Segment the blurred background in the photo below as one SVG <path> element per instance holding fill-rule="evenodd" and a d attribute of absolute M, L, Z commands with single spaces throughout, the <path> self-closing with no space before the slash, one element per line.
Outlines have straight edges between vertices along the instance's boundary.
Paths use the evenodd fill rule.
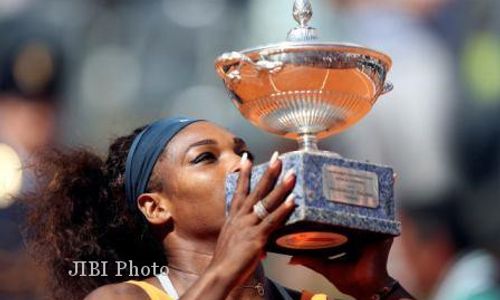
<path fill-rule="evenodd" d="M 186 114 L 215 121 L 244 137 L 260 162 L 266 161 L 274 150 L 287 151 L 296 149 L 296 144 L 258 130 L 245 121 L 231 103 L 213 68 L 214 59 L 221 53 L 285 40 L 287 31 L 296 24 L 291 16 L 293 0 L 0 0 L 0 299 L 41 299 L 43 288 L 24 249 L 19 226 L 22 221 L 22 208 L 11 196 L 31 189 L 33 175 L 20 167 L 35 160 L 33 150 L 52 145 L 86 145 L 103 154 L 112 139 L 161 116 Z M 321 143 L 322 148 L 338 152 L 345 157 L 391 165 L 398 171 L 397 202 L 403 225 L 403 235 L 395 240 L 389 263 L 390 273 L 420 299 L 499 299 L 497 270 L 500 257 L 500 0 L 314 0 L 312 25 L 319 28 L 322 41 L 351 42 L 385 52 L 394 59 L 389 78 L 396 89 L 381 98 L 370 114 L 352 128 Z M 287 265 L 288 257 L 270 254 L 264 263 L 269 276 L 289 287 L 325 292 L 340 299 L 351 299 L 340 294 L 322 278 L 301 267 Z"/>

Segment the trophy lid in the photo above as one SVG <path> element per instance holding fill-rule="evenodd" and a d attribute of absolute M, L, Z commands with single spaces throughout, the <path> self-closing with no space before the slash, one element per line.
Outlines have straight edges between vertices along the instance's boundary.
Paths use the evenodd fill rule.
<path fill-rule="evenodd" d="M 219 76 L 223 79 L 226 87 L 232 96 L 232 100 L 243 116 L 256 126 L 270 132 L 289 138 L 301 140 L 304 136 L 322 138 L 340 132 L 354 124 L 367 114 L 380 95 L 392 90 L 392 85 L 385 82 L 387 73 L 392 63 L 390 57 L 380 52 L 354 44 L 324 43 L 317 40 L 318 34 L 316 29 L 307 24 L 313 14 L 310 0 L 295 0 L 293 15 L 299 25 L 288 32 L 287 41 L 234 52 L 224 53 L 216 59 L 215 66 Z"/>

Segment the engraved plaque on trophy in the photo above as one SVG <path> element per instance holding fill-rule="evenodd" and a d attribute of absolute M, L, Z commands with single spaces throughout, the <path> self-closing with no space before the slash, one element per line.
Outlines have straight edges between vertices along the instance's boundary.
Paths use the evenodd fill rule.
<path fill-rule="evenodd" d="M 216 59 L 215 66 L 232 98 L 233 102 L 245 119 L 261 129 L 287 138 L 298 140 L 299 150 L 282 154 L 283 174 L 290 168 L 295 168 L 297 179 L 295 189 L 297 207 L 284 226 L 274 233 L 268 243 L 268 250 L 288 254 L 314 253 L 330 255 L 347 251 L 355 251 L 357 245 L 385 236 L 394 236 L 400 234 L 400 224 L 395 218 L 393 187 L 394 183 L 394 172 L 390 167 L 347 159 L 333 152 L 318 150 L 317 140 L 341 132 L 356 123 L 369 112 L 379 96 L 390 91 L 393 85 L 386 82 L 386 75 L 391 66 L 391 60 L 387 55 L 361 46 L 317 42 L 317 30 L 309 26 L 308 22 L 312 15 L 311 3 L 306 0 L 295 0 L 292 14 L 299 25 L 288 33 L 286 42 L 235 52 L 224 53 Z M 238 174 L 229 174 L 226 181 L 226 208 L 230 206 Z M 267 163 L 253 167 L 251 182 L 255 184 L 267 167 Z"/>

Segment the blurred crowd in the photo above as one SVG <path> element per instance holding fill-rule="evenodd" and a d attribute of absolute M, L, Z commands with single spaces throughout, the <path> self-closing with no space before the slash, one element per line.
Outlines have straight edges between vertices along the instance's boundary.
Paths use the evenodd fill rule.
<path fill-rule="evenodd" d="M 209 119 L 219 123 L 244 137 L 260 163 L 275 150 L 294 151 L 296 144 L 258 130 L 246 122 L 232 105 L 214 70 L 213 61 L 221 53 L 285 40 L 287 31 L 295 25 L 291 13 L 293 0 L 0 0 L 0 299 L 41 299 L 43 270 L 37 270 L 26 253 L 22 237 L 23 210 L 15 195 L 31 189 L 34 175 L 22 167 L 36 162 L 37 150 L 58 145 L 86 145 L 103 152 L 112 138 L 161 116 L 183 114 Z M 395 240 L 389 263 L 390 273 L 420 299 L 452 300 L 499 299 L 500 233 L 500 0 L 314 0 L 312 25 L 319 28 L 321 41 L 356 43 L 387 53 L 394 62 L 388 78 L 395 86 L 394 91 L 380 99 L 365 119 L 344 133 L 321 142 L 320 146 L 349 158 L 391 165 L 398 173 L 396 196 L 404 233 Z M 288 266 L 284 257 L 270 254 L 265 264 L 268 274 L 285 285 L 338 294 L 322 278 L 303 268 L 298 272 L 288 272 L 299 266 Z"/>

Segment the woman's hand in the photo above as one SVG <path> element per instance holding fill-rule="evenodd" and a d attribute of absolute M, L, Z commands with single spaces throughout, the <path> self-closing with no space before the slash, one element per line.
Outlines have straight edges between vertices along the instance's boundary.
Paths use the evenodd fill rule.
<path fill-rule="evenodd" d="M 248 159 L 242 158 L 238 182 L 227 220 L 220 233 L 212 264 L 216 265 L 221 264 L 225 271 L 236 277 L 234 284 L 244 283 L 254 271 L 264 254 L 264 247 L 270 234 L 278 227 L 282 225 L 295 206 L 292 198 L 285 203 L 285 198 L 289 195 L 295 184 L 295 175 L 290 173 L 286 175 L 282 183 L 275 187 L 276 181 L 281 172 L 282 164 L 276 152 L 271 159 L 269 167 L 253 191 L 249 195 L 250 179 L 252 164 Z M 262 220 L 253 212 L 253 205 L 262 200 L 264 205 L 270 214 Z"/>
<path fill-rule="evenodd" d="M 225 223 L 221 229 L 212 261 L 207 270 L 182 298 L 187 299 L 198 299 L 197 295 L 201 296 L 206 299 L 224 299 L 234 287 L 247 281 L 254 272 L 265 253 L 264 248 L 269 236 L 275 229 L 283 224 L 295 207 L 291 192 L 295 184 L 295 173 L 287 173 L 281 183 L 275 186 L 277 180 L 282 168 L 282 164 L 276 152 L 272 158 L 268 168 L 253 191 L 249 193 L 252 163 L 244 155 L 241 162 L 240 173 L 236 189 L 228 216 Z M 270 214 L 261 220 L 253 211 L 253 206 L 259 201 L 263 201 L 263 205 Z"/>
<path fill-rule="evenodd" d="M 293 265 L 298 264 L 305 266 L 323 275 L 343 293 L 353 296 L 357 299 L 371 299 L 371 296 L 381 291 L 383 287 L 388 285 L 394 280 L 388 275 L 387 268 L 387 262 L 389 253 L 393 239 L 392 238 L 380 239 L 366 243 L 360 247 L 356 253 L 349 253 L 345 256 L 334 259 L 310 257 L 308 256 L 293 256 L 289 263 Z"/>

